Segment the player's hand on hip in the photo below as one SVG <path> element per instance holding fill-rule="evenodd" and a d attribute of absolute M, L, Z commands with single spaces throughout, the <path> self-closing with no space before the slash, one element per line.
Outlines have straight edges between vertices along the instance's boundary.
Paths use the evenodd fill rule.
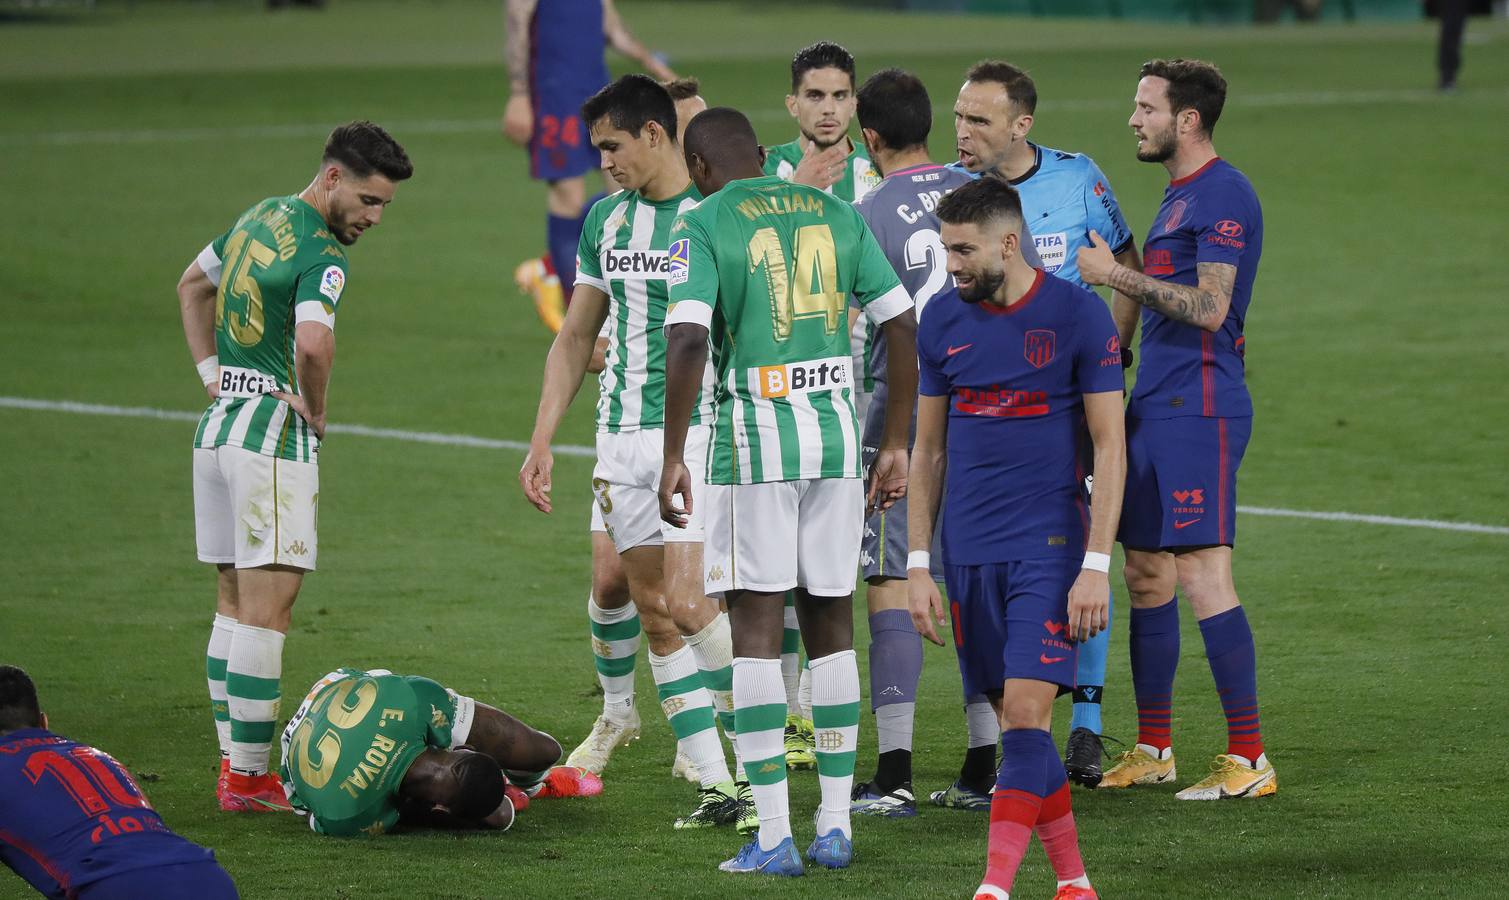
<path fill-rule="evenodd" d="M 826 189 L 842 178 L 848 155 L 845 142 L 841 141 L 826 149 L 819 151 L 814 143 L 809 142 L 802 157 L 791 176 L 791 182 Z"/>
<path fill-rule="evenodd" d="M 869 486 L 866 499 L 866 516 L 876 511 L 888 509 L 906 494 L 909 460 L 907 451 L 903 449 L 884 450 L 878 452 L 871 466 Z"/>
<path fill-rule="evenodd" d="M 295 395 L 280 391 L 274 391 L 269 395 L 284 402 L 307 423 L 319 439 L 323 441 L 326 428 L 326 421 L 324 416 L 312 417 L 308 409 L 305 399 L 300 395 Z"/>
<path fill-rule="evenodd" d="M 1089 640 L 1108 627 L 1109 609 L 1109 586 L 1107 574 L 1088 569 L 1082 569 L 1070 590 L 1068 600 L 1068 638 L 1073 641 Z"/>
<path fill-rule="evenodd" d="M 928 570 L 918 568 L 908 570 L 908 587 L 910 612 L 915 628 L 920 635 L 938 646 L 944 646 L 944 641 L 940 638 L 937 628 L 942 626 L 945 621 L 942 597 Z"/>
<path fill-rule="evenodd" d="M 1081 278 L 1089 284 L 1100 285 L 1108 283 L 1110 272 L 1117 263 L 1111 249 L 1103 237 L 1092 229 L 1088 234 L 1092 246 L 1080 248 L 1077 252 L 1077 265 Z"/>
<path fill-rule="evenodd" d="M 664 465 L 658 492 L 661 518 L 666 522 L 677 528 L 686 528 L 693 509 L 694 499 L 692 495 L 690 473 L 683 461 L 667 460 Z M 682 500 L 682 505 L 678 506 L 675 499 L 678 494 Z"/>
<path fill-rule="evenodd" d="M 502 124 L 504 136 L 518 145 L 527 145 L 532 135 L 533 125 L 532 105 L 529 96 L 520 94 L 515 94 L 510 96 L 506 104 Z"/>
<path fill-rule="evenodd" d="M 553 510 L 550 497 L 551 488 L 551 475 L 553 468 L 553 455 L 547 444 L 543 447 L 531 446 L 518 475 L 521 488 L 526 497 L 537 509 L 548 514 Z"/>

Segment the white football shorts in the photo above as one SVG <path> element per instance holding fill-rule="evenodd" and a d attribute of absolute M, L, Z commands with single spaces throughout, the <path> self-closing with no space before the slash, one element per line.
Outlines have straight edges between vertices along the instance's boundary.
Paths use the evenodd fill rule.
<path fill-rule="evenodd" d="M 829 478 L 742 485 L 707 485 L 702 495 L 707 498 L 704 555 L 706 593 L 713 597 L 734 589 L 777 593 L 800 587 L 815 596 L 840 597 L 852 594 L 855 586 L 864 518 L 864 480 L 857 478 Z"/>
<path fill-rule="evenodd" d="M 619 553 L 644 545 L 660 545 L 666 542 L 702 542 L 706 463 L 710 426 L 693 424 L 687 432 L 684 459 L 691 476 L 691 487 L 694 499 L 692 515 L 685 529 L 676 528 L 661 521 L 658 497 L 658 489 L 663 467 L 663 429 L 650 429 L 613 433 L 599 433 L 596 440 L 597 458 L 592 484 L 603 526 Z"/>
<path fill-rule="evenodd" d="M 317 546 L 318 466 L 313 463 L 278 459 L 232 446 L 193 449 L 193 492 L 198 560 L 211 564 L 234 564 L 236 568 L 253 568 L 271 565 L 289 566 L 312 572 L 316 568 Z"/>

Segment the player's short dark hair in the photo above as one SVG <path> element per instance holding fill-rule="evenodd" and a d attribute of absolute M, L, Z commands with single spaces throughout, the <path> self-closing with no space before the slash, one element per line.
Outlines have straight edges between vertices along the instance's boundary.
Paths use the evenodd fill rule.
<path fill-rule="evenodd" d="M 947 224 L 973 224 L 981 226 L 1005 220 L 1019 226 L 1023 220 L 1021 202 L 1017 190 L 1003 180 L 995 178 L 981 178 L 950 192 L 939 202 L 936 213 L 940 221 Z"/>
<path fill-rule="evenodd" d="M 1215 64 L 1200 60 L 1178 58 L 1174 59 L 1152 59 L 1141 65 L 1138 78 L 1159 77 L 1168 80 L 1167 93 L 1174 114 L 1193 108 L 1200 116 L 1201 125 L 1207 136 L 1212 134 L 1223 109 L 1228 84 Z"/>
<path fill-rule="evenodd" d="M 747 116 L 732 107 L 714 107 L 699 114 L 690 121 L 684 138 L 686 155 L 696 154 L 711 164 L 728 165 L 758 157 L 759 147 L 754 129 Z"/>
<path fill-rule="evenodd" d="M 481 820 L 497 809 L 504 797 L 504 777 L 500 766 L 493 758 L 481 753 L 471 752 L 462 754 L 460 759 L 455 762 L 452 769 L 457 781 L 457 791 L 454 800 L 447 805 L 454 816 L 460 819 L 471 821 Z"/>
<path fill-rule="evenodd" d="M 873 73 L 857 91 L 857 114 L 861 128 L 874 130 L 889 150 L 905 150 L 926 144 L 932 124 L 932 108 L 926 88 L 917 76 L 900 68 L 889 68 Z"/>
<path fill-rule="evenodd" d="M 800 50 L 794 55 L 791 66 L 792 90 L 794 94 L 799 89 L 803 76 L 809 71 L 826 68 L 835 68 L 847 73 L 852 87 L 855 77 L 855 63 L 853 55 L 839 44 L 829 41 L 819 41 Z"/>
<path fill-rule="evenodd" d="M 1006 89 L 1008 97 L 1019 115 L 1034 115 L 1037 98 L 1035 83 L 1025 70 L 1006 62 L 998 60 L 987 60 L 976 63 L 966 72 L 966 81 L 971 82 L 989 82 L 999 84 Z"/>
<path fill-rule="evenodd" d="M 24 728 L 40 727 L 41 723 L 41 714 L 34 683 L 25 671 L 18 667 L 10 665 L 0 665 L 0 734 Z"/>
<path fill-rule="evenodd" d="M 337 162 L 360 178 L 366 178 L 377 172 L 394 182 L 406 180 L 413 175 L 413 166 L 403 147 L 381 127 L 369 121 L 354 121 L 338 127 L 332 131 L 325 144 L 323 159 L 328 162 Z"/>
<path fill-rule="evenodd" d="M 637 138 L 647 123 L 654 121 L 667 133 L 673 142 L 677 133 L 677 118 L 673 99 L 667 88 L 647 75 L 636 73 L 623 76 L 600 90 L 581 106 L 581 119 L 589 128 L 600 119 L 606 118 L 613 128 L 624 131 Z"/>
<path fill-rule="evenodd" d="M 674 102 L 693 98 L 700 95 L 700 81 L 695 77 L 681 77 L 660 82 Z"/>

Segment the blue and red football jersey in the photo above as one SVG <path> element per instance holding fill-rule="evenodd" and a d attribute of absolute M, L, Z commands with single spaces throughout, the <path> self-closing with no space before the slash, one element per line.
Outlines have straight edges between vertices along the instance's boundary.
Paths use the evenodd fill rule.
<path fill-rule="evenodd" d="M 589 124 L 580 120 L 580 105 L 608 83 L 610 77 L 604 55 L 606 46 L 603 0 L 551 0 L 537 4 L 532 18 L 529 69 L 531 100 L 535 119 L 530 144 L 531 169 L 533 178 L 550 181 L 580 176 L 596 167 L 600 158 L 588 135 Z"/>
<path fill-rule="evenodd" d="M 1183 286 L 1198 284 L 1198 263 L 1224 263 L 1237 267 L 1229 311 L 1219 331 L 1211 333 L 1144 308 L 1142 314 L 1141 362 L 1127 414 L 1137 418 L 1168 418 L 1185 416 L 1248 417 L 1254 412 L 1244 378 L 1244 327 L 1262 249 L 1263 227 L 1261 206 L 1250 182 L 1239 170 L 1217 157 L 1194 173 L 1170 183 L 1142 250 L 1145 274 Z"/>
<path fill-rule="evenodd" d="M 918 328 L 919 394 L 948 397 L 947 468 L 942 535 L 944 554 L 950 565 L 963 566 L 1082 555 L 1089 521 L 1082 488 L 1087 440 L 1082 395 L 1124 389 L 1117 330 L 1104 302 L 1087 290 L 1039 271 L 1033 288 L 1010 308 L 964 302 L 952 286 L 935 296 Z"/>
<path fill-rule="evenodd" d="M 169 831 L 128 772 L 106 753 L 38 728 L 17 730 L 0 737 L 0 849 L 0 859 L 45 896 L 64 898 L 95 882 L 133 870 L 181 864 L 213 862 L 213 853 Z"/>

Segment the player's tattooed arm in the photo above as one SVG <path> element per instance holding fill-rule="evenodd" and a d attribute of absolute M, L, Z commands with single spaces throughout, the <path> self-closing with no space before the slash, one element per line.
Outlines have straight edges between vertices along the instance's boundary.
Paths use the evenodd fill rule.
<path fill-rule="evenodd" d="M 1107 285 L 1138 304 L 1172 319 L 1213 332 L 1221 327 L 1229 308 L 1236 272 L 1235 266 L 1227 263 L 1197 263 L 1198 283 L 1193 286 L 1173 284 L 1153 278 L 1119 263 L 1102 237 L 1092 229 L 1089 235 L 1091 246 L 1079 248 L 1077 259 L 1080 273 L 1086 284 Z"/>
<path fill-rule="evenodd" d="M 529 90 L 528 78 L 530 51 L 530 22 L 539 0 L 505 0 L 505 27 L 506 33 L 505 54 L 511 93 L 527 95 Z"/>
<path fill-rule="evenodd" d="M 1144 306 L 1169 318 L 1213 332 L 1220 328 L 1229 309 L 1236 271 L 1235 266 L 1224 263 L 1197 263 L 1198 284 L 1192 286 L 1169 283 L 1129 269 L 1119 264 L 1111 268 L 1105 283 Z"/>
<path fill-rule="evenodd" d="M 530 24 L 538 0 L 505 0 L 505 55 L 509 81 L 509 96 L 506 102 L 502 128 L 505 138 L 519 145 L 526 145 L 532 137 L 533 125 L 533 112 L 529 86 Z"/>

